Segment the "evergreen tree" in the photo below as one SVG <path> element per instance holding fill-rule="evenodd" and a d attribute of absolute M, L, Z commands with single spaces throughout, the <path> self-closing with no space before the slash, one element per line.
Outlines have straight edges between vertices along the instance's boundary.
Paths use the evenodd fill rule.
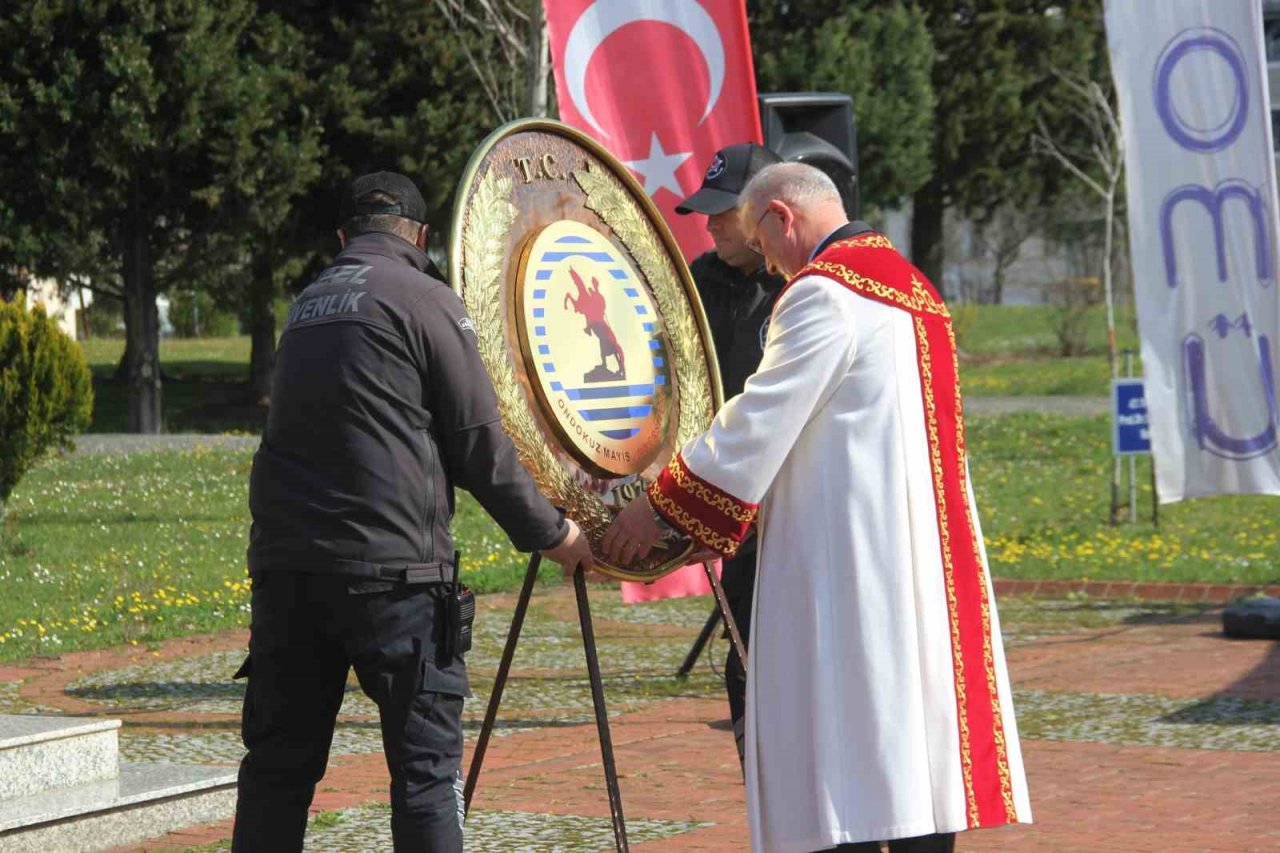
<path fill-rule="evenodd" d="M 275 351 L 275 304 L 289 280 L 301 273 L 305 256 L 292 249 L 298 238 L 296 209 L 321 178 L 324 133 L 315 108 L 320 88 L 311 75 L 311 59 L 304 35 L 275 13 L 262 13 L 247 33 L 235 77 L 235 120 L 229 124 L 230 134 L 214 151 L 213 159 L 223 179 L 216 234 L 225 242 L 226 256 L 209 277 L 222 273 L 222 304 L 237 307 L 251 336 L 250 395 L 253 402 L 267 400 Z"/>
<path fill-rule="evenodd" d="M 294 203 L 271 242 L 270 253 L 256 252 L 252 280 L 262 289 L 251 303 L 255 317 L 251 363 L 255 394 L 265 394 L 269 367 L 262 369 L 273 347 L 265 333 L 266 281 L 275 292 L 299 289 L 336 251 L 335 232 L 342 193 L 357 174 L 384 169 L 399 171 L 416 180 L 426 203 L 430 253 L 442 260 L 447 251 L 453 196 L 471 152 L 497 123 L 482 87 L 476 82 L 467 52 L 482 48 L 460 42 L 464 37 L 484 41 L 483 33 L 455 33 L 434 3 L 417 0 L 382 0 L 366 5 L 352 5 L 329 0 L 260 0 L 259 6 L 298 32 L 302 41 L 304 76 L 313 84 L 299 93 L 311 118 L 321 129 L 318 160 L 320 174 Z"/>
<path fill-rule="evenodd" d="M 154 433 L 162 427 L 156 293 L 176 281 L 186 282 L 217 263 L 227 245 L 224 205 L 228 179 L 242 175 L 236 158 L 254 155 L 239 143 L 246 137 L 241 123 L 248 87 L 240 72 L 257 73 L 261 68 L 243 60 L 255 11 L 251 0 L 28 0 L 10 7 L 0 19 L 0 144 L 8 154 L 0 163 L 4 215 L 21 223 L 21 244 L 0 246 L 12 253 L 2 260 L 27 264 L 36 274 L 63 279 L 82 276 L 103 290 L 116 285 L 126 304 L 127 345 L 124 366 L 129 385 L 129 428 Z"/>
<path fill-rule="evenodd" d="M 497 123 L 480 85 L 475 80 L 462 44 L 434 4 L 420 0 L 384 0 L 357 6 L 325 0 L 264 0 L 260 5 L 273 11 L 302 33 L 307 45 L 310 78 L 318 82 L 310 107 L 323 128 L 322 176 L 295 211 L 298 229 L 310 242 L 303 248 L 312 264 L 332 254 L 341 194 L 356 175 L 381 169 L 399 170 L 416 181 L 425 199 L 432 251 L 445 250 L 455 189 L 471 153 Z"/>
<path fill-rule="evenodd" d="M 6 503 L 21 477 L 45 452 L 57 448 L 69 449 L 72 445 L 71 437 L 82 430 L 91 418 L 93 397 L 90 374 L 83 351 L 47 317 L 42 306 L 28 312 L 21 300 L 13 302 L 0 301 L 0 445 L 4 450 L 0 455 L 0 520 L 4 520 Z"/>
<path fill-rule="evenodd" d="M 1028 142 L 1040 116 L 1053 128 L 1064 121 L 1063 101 L 1053 68 L 1075 71 L 1093 68 L 1106 59 L 1100 5 L 1096 0 L 1067 3 L 1051 0 L 915 0 L 925 16 L 934 44 L 933 86 L 936 98 L 932 142 L 933 175 L 913 196 L 911 247 L 914 261 L 933 280 L 941 286 L 943 261 L 943 214 L 949 206 L 980 217 L 1011 201 L 1026 209 L 1030 200 L 1046 202 L 1060 190 L 1063 175 L 1032 156 Z"/>
<path fill-rule="evenodd" d="M 761 3 L 751 22 L 758 91 L 835 91 L 852 96 L 857 136 L 860 195 L 864 206 L 874 209 L 893 206 L 924 184 L 931 174 L 931 130 L 933 109 L 932 44 L 921 13 L 916 7 L 897 3 L 869 3 L 803 2 L 784 5 Z"/>

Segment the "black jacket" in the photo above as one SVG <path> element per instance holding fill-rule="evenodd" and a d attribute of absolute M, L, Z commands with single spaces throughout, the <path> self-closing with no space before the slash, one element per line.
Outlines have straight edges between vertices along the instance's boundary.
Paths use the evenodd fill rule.
<path fill-rule="evenodd" d="M 758 368 L 775 296 L 784 282 L 782 278 L 769 275 L 763 265 L 748 275 L 721 260 L 713 250 L 697 257 L 689 267 L 698 290 L 711 331 L 726 400 L 741 393 L 747 378 Z"/>
<path fill-rule="evenodd" d="M 454 509 L 454 485 L 470 491 L 521 551 L 541 550 L 558 544 L 567 531 L 562 514 L 538 493 L 500 422 L 495 395 L 478 354 L 474 329 L 459 298 L 444 284 L 422 273 L 429 261 L 417 247 L 396 236 L 378 233 L 359 236 L 300 294 L 289 313 L 277 354 L 267 427 L 254 460 L 250 483 L 251 530 L 248 557 L 251 574 L 278 570 L 377 576 L 380 567 L 451 563 L 454 547 L 449 525 Z"/>
<path fill-rule="evenodd" d="M 690 267 L 711 331 L 726 401 L 742 392 L 747 378 L 757 370 L 762 356 L 770 317 L 775 298 L 785 281 L 780 277 L 770 275 L 762 265 L 749 275 L 722 261 L 713 250 L 696 258 Z M 726 561 L 723 579 L 731 597 L 750 592 L 751 579 L 754 575 L 756 540 L 753 536 L 732 560 Z"/>

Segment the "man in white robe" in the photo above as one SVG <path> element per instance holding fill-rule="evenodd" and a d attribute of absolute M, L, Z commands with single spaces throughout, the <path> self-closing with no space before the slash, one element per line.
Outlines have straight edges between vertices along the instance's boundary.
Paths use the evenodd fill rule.
<path fill-rule="evenodd" d="M 629 561 L 649 550 L 668 524 L 721 555 L 732 555 L 754 525 L 760 539 L 747 690 L 747 799 L 752 850 L 791 853 L 828 849 L 869 851 L 890 840 L 890 853 L 950 851 L 956 831 L 1030 821 L 1030 809 L 994 600 L 967 470 L 954 341 L 948 312 L 930 283 L 879 234 L 849 226 L 834 184 L 813 167 L 784 162 L 761 171 L 743 192 L 749 235 L 772 269 L 790 278 L 776 303 L 760 368 L 718 414 L 708 432 L 688 442 L 648 491 L 621 512 L 601 545 L 613 560 Z"/>

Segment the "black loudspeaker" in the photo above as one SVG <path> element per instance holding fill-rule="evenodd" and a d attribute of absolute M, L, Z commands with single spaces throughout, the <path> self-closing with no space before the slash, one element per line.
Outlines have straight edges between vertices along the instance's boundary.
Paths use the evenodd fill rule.
<path fill-rule="evenodd" d="M 842 93 L 772 93 L 759 95 L 764 145 L 785 160 L 804 163 L 816 167 L 831 177 L 839 191 L 847 214 L 851 220 L 859 218 L 860 206 L 857 173 L 856 131 L 851 97 Z"/>

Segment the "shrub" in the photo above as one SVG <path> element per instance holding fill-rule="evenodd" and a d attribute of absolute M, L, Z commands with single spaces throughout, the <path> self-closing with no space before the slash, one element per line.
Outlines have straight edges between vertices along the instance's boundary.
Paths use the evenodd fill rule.
<path fill-rule="evenodd" d="M 978 306 L 972 302 L 957 302 L 949 305 L 953 331 L 956 340 L 957 350 L 962 353 L 966 353 L 975 324 L 978 318 L 979 310 Z"/>
<path fill-rule="evenodd" d="M 91 336 L 97 338 L 122 338 L 125 334 L 125 326 L 123 304 L 121 300 L 99 295 L 86 310 L 88 328 Z"/>
<path fill-rule="evenodd" d="M 1086 354 L 1089 310 L 1103 301 L 1103 291 L 1100 280 L 1096 277 L 1080 276 L 1067 278 L 1051 283 L 1048 294 L 1051 307 L 1051 321 L 1058 344 L 1059 355 L 1067 357 Z"/>
<path fill-rule="evenodd" d="M 235 314 L 219 308 L 211 295 L 203 291 L 174 291 L 169 294 L 170 303 L 169 320 L 173 327 L 175 336 L 182 338 L 207 337 L 229 337 L 239 333 L 239 322 Z"/>
<path fill-rule="evenodd" d="M 0 301 L 0 517 L 10 495 L 23 475 L 38 458 L 52 448 L 71 448 L 71 437 L 90 423 L 93 404 L 91 376 L 83 350 L 47 317 L 41 306 L 29 312 L 20 303 Z"/>

